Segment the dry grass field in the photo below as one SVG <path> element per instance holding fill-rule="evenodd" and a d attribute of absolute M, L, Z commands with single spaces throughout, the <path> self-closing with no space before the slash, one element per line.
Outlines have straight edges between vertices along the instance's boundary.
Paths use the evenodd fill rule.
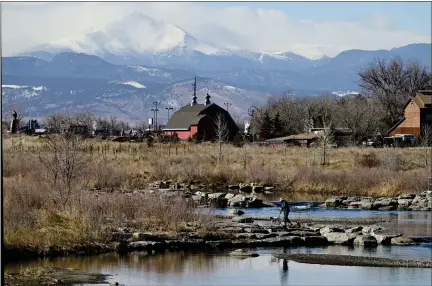
<path fill-rule="evenodd" d="M 394 149 L 346 148 L 328 150 L 329 165 L 320 165 L 321 150 L 317 148 L 303 148 L 299 147 L 279 148 L 248 146 L 240 148 L 224 144 L 222 162 L 218 163 L 218 147 L 209 143 L 198 144 L 188 143 L 155 144 L 150 148 L 144 143 L 120 143 L 90 140 L 71 143 L 60 141 L 49 146 L 43 138 L 23 136 L 3 137 L 3 183 L 4 239 L 5 246 L 49 248 L 103 240 L 108 218 L 111 226 L 117 226 L 127 221 L 134 221 L 143 229 L 151 231 L 168 231 L 177 232 L 192 226 L 205 227 L 205 222 L 193 214 L 191 207 L 180 199 L 163 200 L 156 196 L 130 196 L 126 194 L 108 192 L 119 189 L 130 191 L 146 188 L 149 183 L 160 180 L 214 184 L 256 183 L 274 186 L 290 200 L 322 200 L 332 195 L 391 196 L 403 193 L 416 193 L 426 189 L 430 153 L 426 149 L 416 148 Z M 92 188 L 105 189 L 108 193 L 102 196 L 86 190 Z"/>

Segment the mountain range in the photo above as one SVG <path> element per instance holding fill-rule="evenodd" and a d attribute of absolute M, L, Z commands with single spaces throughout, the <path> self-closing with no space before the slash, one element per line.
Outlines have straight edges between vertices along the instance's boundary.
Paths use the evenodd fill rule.
<path fill-rule="evenodd" d="M 262 104 L 272 95 L 277 95 L 289 91 L 296 95 L 313 95 L 327 93 L 338 95 L 359 92 L 357 71 L 371 64 L 378 58 L 400 58 L 405 61 L 414 60 L 431 69 L 432 44 L 413 44 L 389 50 L 366 51 L 362 50 L 346 50 L 332 58 L 323 55 L 316 58 L 308 58 L 288 51 L 275 53 L 259 51 L 248 51 L 218 46 L 213 42 L 206 42 L 176 26 L 156 20 L 139 13 L 132 13 L 124 18 L 114 21 L 104 29 L 84 34 L 77 37 L 48 43 L 11 57 L 2 57 L 2 92 L 3 102 L 20 102 L 28 115 L 31 111 L 32 116 L 42 116 L 55 111 L 73 109 L 91 111 L 98 115 L 114 115 L 129 121 L 146 120 L 151 114 L 152 102 L 158 100 L 164 106 L 180 107 L 188 102 L 192 93 L 192 79 L 198 76 L 197 93 L 203 99 L 208 91 L 215 103 L 231 102 L 230 111 L 238 118 L 244 117 L 249 106 Z"/>

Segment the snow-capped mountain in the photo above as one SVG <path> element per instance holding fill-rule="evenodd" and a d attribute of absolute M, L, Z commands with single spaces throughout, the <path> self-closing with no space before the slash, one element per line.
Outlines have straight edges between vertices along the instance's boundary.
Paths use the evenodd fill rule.
<path fill-rule="evenodd" d="M 214 54 L 221 50 L 201 42 L 182 29 L 174 25 L 158 21 L 138 12 L 135 12 L 110 24 L 105 28 L 101 30 L 80 35 L 72 39 L 63 39 L 51 42 L 33 49 L 38 51 L 40 50 L 53 53 L 73 51 L 73 52 L 90 54 L 100 56 L 111 55 L 139 57 L 141 55 L 170 53 L 177 55 L 184 53 L 186 51 L 196 51 L 205 54 Z"/>
<path fill-rule="evenodd" d="M 432 44 L 414 44 L 389 50 L 368 51 L 358 50 L 344 51 L 332 59 L 324 55 L 309 58 L 290 52 L 253 51 L 217 46 L 217 40 L 209 42 L 189 33 L 180 27 L 159 21 L 139 13 L 133 13 L 125 17 L 115 20 L 103 29 L 84 34 L 72 39 L 64 39 L 39 46 L 16 57 L 2 57 L 2 95 L 4 99 L 21 100 L 36 113 L 45 114 L 64 109 L 75 108 L 89 108 L 99 115 L 112 114 L 131 120 L 142 119 L 144 110 L 149 110 L 153 101 L 157 100 L 177 108 L 188 101 L 192 91 L 191 80 L 196 76 L 201 77 L 200 88 L 203 93 L 209 92 L 216 103 L 232 102 L 231 112 L 244 114 L 250 105 L 257 105 L 265 102 L 270 94 L 277 95 L 289 91 L 297 95 L 330 94 L 341 96 L 358 93 L 358 71 L 369 65 L 377 58 L 392 58 L 399 57 L 404 61 L 415 60 L 431 69 Z M 234 47 L 237 35 L 231 34 Z"/>

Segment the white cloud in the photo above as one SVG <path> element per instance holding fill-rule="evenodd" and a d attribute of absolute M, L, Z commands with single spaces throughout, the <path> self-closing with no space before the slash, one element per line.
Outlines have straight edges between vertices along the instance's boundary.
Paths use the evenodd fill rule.
<path fill-rule="evenodd" d="M 307 56 L 325 55 L 334 56 L 343 50 L 352 48 L 372 50 L 377 49 L 388 49 L 412 43 L 431 42 L 430 36 L 419 32 L 395 28 L 390 18 L 385 15 L 373 15 L 363 23 L 343 21 L 316 21 L 312 19 L 297 20 L 291 19 L 283 11 L 266 9 L 256 9 L 239 6 L 220 7 L 210 6 L 203 3 L 179 2 L 161 3 L 149 2 L 145 3 L 131 2 L 122 3 L 118 2 L 58 2 L 44 4 L 36 3 L 2 3 L 2 46 L 4 55 L 11 55 L 38 45 L 57 40 L 76 36 L 80 34 L 101 29 L 110 23 L 136 11 L 140 12 L 153 18 L 177 25 L 201 40 L 224 47 L 233 47 L 274 52 L 291 51 Z M 137 35 L 142 38 L 147 35 Z"/>

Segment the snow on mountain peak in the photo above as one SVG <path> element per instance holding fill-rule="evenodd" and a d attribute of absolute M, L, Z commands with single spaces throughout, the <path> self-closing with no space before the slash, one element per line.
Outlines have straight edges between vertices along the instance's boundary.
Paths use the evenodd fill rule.
<path fill-rule="evenodd" d="M 177 26 L 156 20 L 139 12 L 133 12 L 133 13 L 111 23 L 101 30 L 80 35 L 72 39 L 68 39 L 51 42 L 46 46 L 56 49 L 68 49 L 77 52 L 100 55 L 108 53 L 119 55 L 133 55 L 149 53 L 156 53 L 171 52 L 177 49 L 180 53 L 184 49 L 194 50 L 199 51 L 205 54 L 213 54 L 221 51 L 217 48 L 199 42 L 191 35 Z"/>
<path fill-rule="evenodd" d="M 309 57 L 309 59 L 314 60 L 321 60 L 329 58 L 327 55 L 317 55 L 319 56 L 315 56 Z"/>

